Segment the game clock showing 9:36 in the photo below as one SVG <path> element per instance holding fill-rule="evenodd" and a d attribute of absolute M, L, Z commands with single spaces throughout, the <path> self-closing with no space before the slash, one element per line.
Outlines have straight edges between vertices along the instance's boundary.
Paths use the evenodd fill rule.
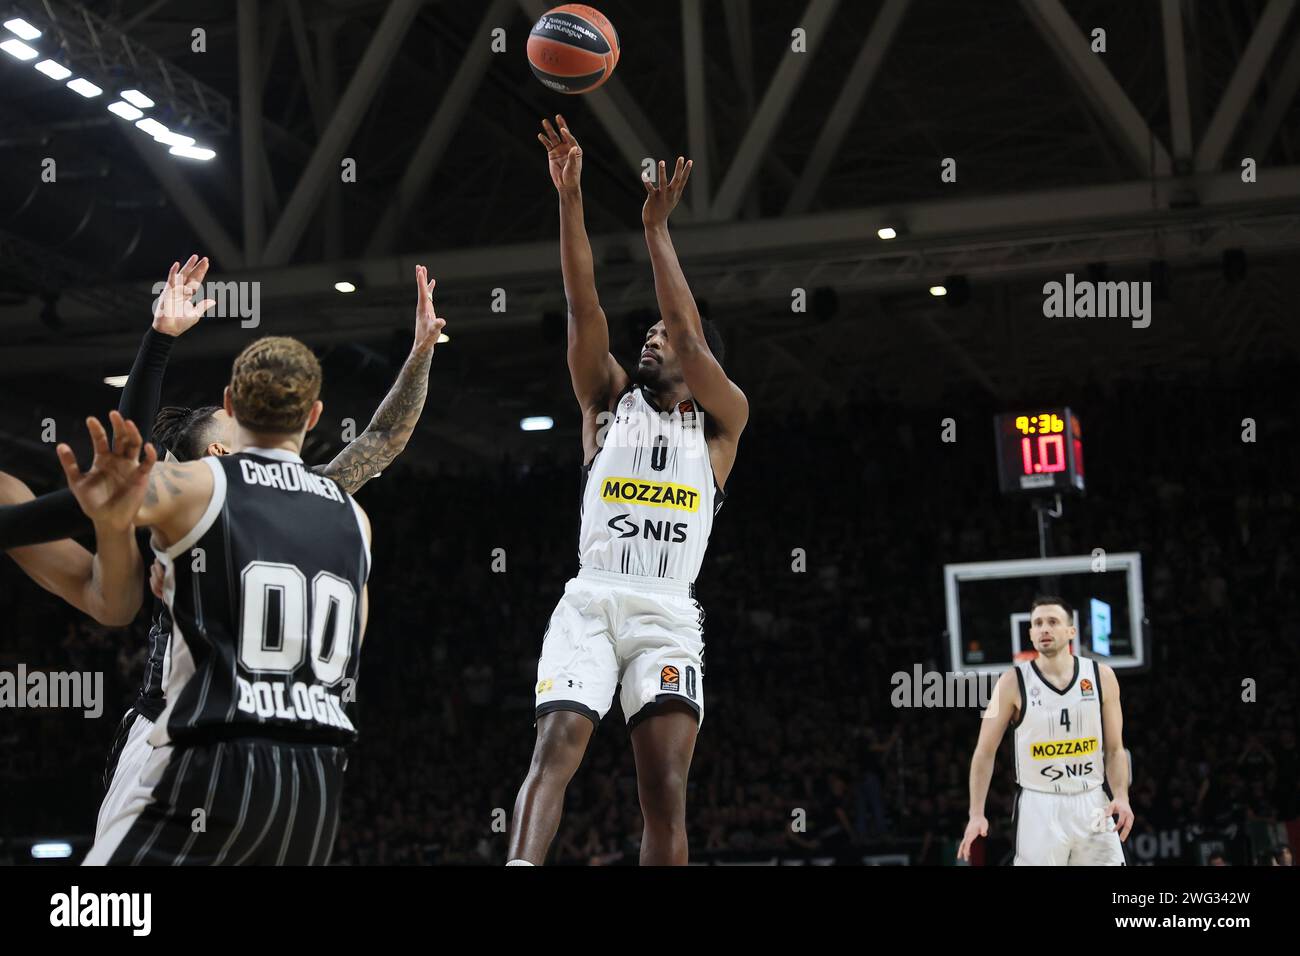
<path fill-rule="evenodd" d="M 999 414 L 995 419 L 1000 488 L 1003 493 L 1072 491 L 1082 494 L 1085 487 L 1081 424 L 1068 407 Z"/>

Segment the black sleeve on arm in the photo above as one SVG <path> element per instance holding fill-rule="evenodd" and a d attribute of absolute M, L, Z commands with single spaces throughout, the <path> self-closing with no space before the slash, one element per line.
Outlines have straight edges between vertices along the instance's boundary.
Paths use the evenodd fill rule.
<path fill-rule="evenodd" d="M 65 488 L 16 505 L 0 506 L 0 550 L 74 537 L 93 533 L 93 524 L 82 511 L 71 491 Z"/>
<path fill-rule="evenodd" d="M 65 488 L 17 505 L 0 506 L 0 550 L 91 534 L 94 526 L 81 510 L 70 490 Z M 144 441 L 150 442 L 153 424 L 157 414 L 163 377 L 171 350 L 176 338 L 150 328 L 145 334 L 119 403 L 119 412 L 136 423 Z"/>
<path fill-rule="evenodd" d="M 145 334 L 121 397 L 118 410 L 124 417 L 134 421 L 144 441 L 151 442 L 151 433 L 158 410 L 163 379 L 170 353 L 177 337 L 157 332 L 151 327 Z"/>

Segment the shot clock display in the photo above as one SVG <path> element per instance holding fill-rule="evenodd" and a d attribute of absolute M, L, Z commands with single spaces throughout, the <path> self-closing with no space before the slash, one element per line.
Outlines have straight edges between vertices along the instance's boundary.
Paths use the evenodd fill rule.
<path fill-rule="evenodd" d="M 1080 422 L 1067 407 L 1002 414 L 996 417 L 995 422 L 1000 488 L 1003 493 L 1072 491 L 1082 494 L 1085 488 L 1082 439 Z"/>

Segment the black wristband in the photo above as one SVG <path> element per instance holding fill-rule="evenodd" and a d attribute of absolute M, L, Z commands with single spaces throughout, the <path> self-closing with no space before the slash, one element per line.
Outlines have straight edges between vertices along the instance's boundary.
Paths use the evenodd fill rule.
<path fill-rule="evenodd" d="M 144 442 L 151 441 L 154 422 L 158 411 L 163 377 L 176 336 L 161 333 L 150 327 L 145 334 L 123 391 L 118 410 L 124 417 L 134 421 Z"/>
<path fill-rule="evenodd" d="M 70 490 L 65 488 L 19 504 L 0 506 L 0 550 L 74 537 L 93 533 L 93 524 L 81 510 Z"/>

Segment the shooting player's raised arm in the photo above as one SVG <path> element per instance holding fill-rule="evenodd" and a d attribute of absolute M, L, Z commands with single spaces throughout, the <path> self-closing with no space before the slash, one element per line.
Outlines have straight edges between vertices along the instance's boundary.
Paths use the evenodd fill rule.
<path fill-rule="evenodd" d="M 642 214 L 647 247 L 653 268 L 657 300 L 669 340 L 680 359 L 686 384 L 691 393 L 709 413 L 721 435 L 733 441 L 737 440 L 748 421 L 749 407 L 745 394 L 726 374 L 707 344 L 698 310 L 669 234 L 668 217 L 678 203 L 690 174 L 691 164 L 679 156 L 671 180 L 665 181 L 667 171 L 663 160 L 658 163 L 658 184 L 642 178 L 647 195 Z"/>
<path fill-rule="evenodd" d="M 567 305 L 567 357 L 575 396 L 584 412 L 606 410 L 610 402 L 627 384 L 628 376 L 610 354 L 608 324 L 597 294 L 594 275 L 594 260 L 585 224 L 580 178 L 583 152 L 561 116 L 557 114 L 555 127 L 549 120 L 543 120 L 543 131 L 537 137 L 547 151 L 549 170 L 559 197 L 561 266 Z"/>

